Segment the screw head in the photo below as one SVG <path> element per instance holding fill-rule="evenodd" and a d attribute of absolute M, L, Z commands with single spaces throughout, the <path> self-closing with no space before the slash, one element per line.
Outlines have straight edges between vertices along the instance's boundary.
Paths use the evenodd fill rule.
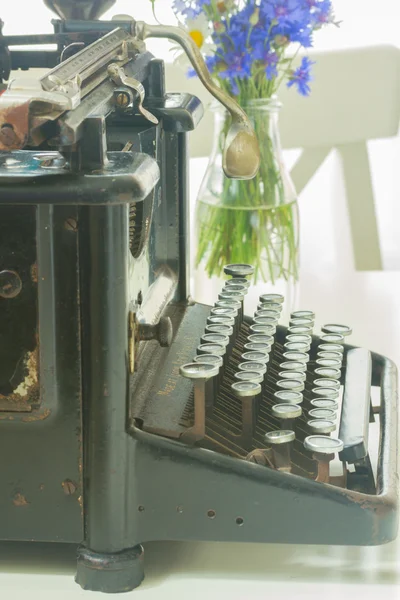
<path fill-rule="evenodd" d="M 61 484 L 65 494 L 67 495 L 71 495 L 74 494 L 77 488 L 76 484 L 72 481 L 70 479 L 66 479 Z"/>
<path fill-rule="evenodd" d="M 122 108 L 123 108 L 127 107 L 130 103 L 131 99 L 129 94 L 126 92 L 120 91 L 116 93 L 115 97 L 115 101 L 118 106 Z"/>
<path fill-rule="evenodd" d="M 15 298 L 21 292 L 22 286 L 22 282 L 17 272 L 10 270 L 4 270 L 0 272 L 0 297 L 7 299 Z"/>
<path fill-rule="evenodd" d="M 0 140 L 3 145 L 8 147 L 12 146 L 18 142 L 18 139 L 16 134 L 12 125 L 6 123 L 1 126 L 0 133 Z"/>

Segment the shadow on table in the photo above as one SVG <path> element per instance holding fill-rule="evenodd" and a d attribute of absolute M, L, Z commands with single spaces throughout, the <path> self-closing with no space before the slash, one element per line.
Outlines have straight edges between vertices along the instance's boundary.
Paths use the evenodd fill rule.
<path fill-rule="evenodd" d="M 148 588 L 157 587 L 171 576 L 189 578 L 215 578 L 231 580 L 255 580 L 297 582 L 351 583 L 400 584 L 399 555 L 400 546 L 395 541 L 385 546 L 367 548 L 351 547 L 251 544 L 212 543 L 204 542 L 153 542 L 145 544 L 145 565 L 146 577 L 143 587 Z M 0 572 L 75 576 L 75 545 L 9 542 L 0 544 Z"/>

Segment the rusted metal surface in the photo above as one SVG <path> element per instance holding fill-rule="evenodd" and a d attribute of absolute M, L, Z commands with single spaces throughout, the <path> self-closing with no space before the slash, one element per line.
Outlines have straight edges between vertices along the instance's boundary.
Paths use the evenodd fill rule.
<path fill-rule="evenodd" d="M 12 127 L 13 134 L 12 137 L 0 137 L 0 150 L 9 150 L 22 149 L 26 144 L 28 140 L 29 130 L 29 122 L 30 100 L 29 98 L 23 101 L 7 97 L 7 91 L 1 96 L 0 107 L 0 131 L 5 127 Z"/>
<path fill-rule="evenodd" d="M 25 507 L 29 505 L 29 503 L 23 494 L 19 493 L 16 493 L 13 499 L 13 502 L 14 506 L 19 507 Z"/>
<path fill-rule="evenodd" d="M 22 359 L 23 363 L 22 370 L 24 378 L 14 390 L 12 394 L 4 395 L 0 394 L 0 411 L 23 412 L 32 411 L 32 404 L 38 404 L 40 400 L 39 379 L 38 371 L 39 365 L 38 366 L 39 357 L 38 346 L 31 352 L 27 352 Z"/>

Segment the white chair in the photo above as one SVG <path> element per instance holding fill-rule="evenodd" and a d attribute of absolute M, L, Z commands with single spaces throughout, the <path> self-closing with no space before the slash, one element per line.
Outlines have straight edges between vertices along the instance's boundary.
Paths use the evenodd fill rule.
<path fill-rule="evenodd" d="M 355 266 L 357 270 L 382 270 L 382 264 L 367 147 L 368 140 L 397 136 L 400 116 L 400 48 L 388 45 L 311 54 L 311 58 L 316 61 L 313 70 L 312 94 L 307 98 L 302 97 L 292 89 L 288 90 L 284 84 L 278 94 L 284 105 L 280 117 L 280 127 L 283 149 L 302 149 L 301 155 L 291 172 L 298 194 L 302 191 L 332 150 L 337 149 L 341 156 L 353 246 Z M 212 99 L 197 79 L 187 79 L 185 73 L 175 65 L 166 64 L 167 91 L 188 91 L 199 97 L 207 106 Z M 191 134 L 191 157 L 207 157 L 210 153 L 213 136 L 213 117 L 207 110 L 201 126 Z"/>

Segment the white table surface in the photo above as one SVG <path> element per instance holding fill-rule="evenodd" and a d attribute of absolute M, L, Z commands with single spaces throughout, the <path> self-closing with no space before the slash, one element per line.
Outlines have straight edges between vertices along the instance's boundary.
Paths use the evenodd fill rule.
<path fill-rule="evenodd" d="M 163 542 L 145 544 L 145 560 L 146 578 L 140 589 L 125 596 L 151 599 L 226 598 L 230 600 L 245 600 L 291 598 L 341 598 L 348 600 L 361 597 L 365 600 L 385 596 L 386 600 L 400 597 L 400 540 L 381 547 L 362 548 L 317 546 Z M 330 191 L 335 202 L 333 212 L 328 196 L 322 202 L 318 193 L 314 199 L 310 194 L 301 200 L 302 220 L 302 257 L 300 303 L 303 308 L 312 308 L 317 314 L 317 325 L 330 321 L 351 324 L 353 328 L 352 343 L 370 348 L 391 358 L 400 366 L 400 272 L 353 272 L 344 205 L 334 186 Z M 84 592 L 74 583 L 75 561 L 75 546 L 20 543 L 2 543 L 0 547 L 0 595 L 1 599 L 59 600 L 79 598 L 105 598 L 101 594 Z M 321 219 L 328 217 L 328 226 L 320 227 Z M 311 514 L 309 525 L 314 526 Z"/>

